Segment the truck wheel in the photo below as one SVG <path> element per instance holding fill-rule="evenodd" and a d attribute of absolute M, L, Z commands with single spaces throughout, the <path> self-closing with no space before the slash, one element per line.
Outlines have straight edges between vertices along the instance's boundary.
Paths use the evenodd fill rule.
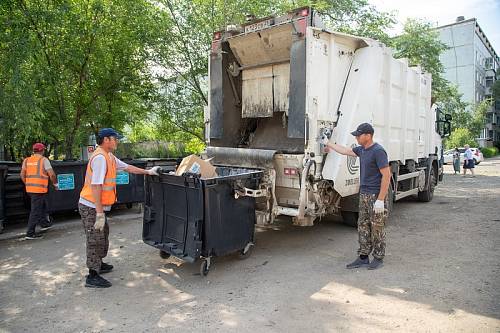
<path fill-rule="evenodd" d="M 168 253 L 162 250 L 160 250 L 160 254 L 159 252 L 161 258 L 164 259 L 168 259 L 171 255 Z"/>
<path fill-rule="evenodd" d="M 342 211 L 341 214 L 342 215 L 344 224 L 346 224 L 352 227 L 353 227 L 357 228 L 358 224 L 358 220 L 359 214 L 358 212 L 344 211 Z"/>
<path fill-rule="evenodd" d="M 388 190 L 388 208 L 387 206 L 388 213 L 389 217 L 390 216 L 393 210 L 393 208 L 395 196 L 393 188 L 393 186 L 392 181 L 391 183 Z"/>
<path fill-rule="evenodd" d="M 435 186 L 436 176 L 434 167 L 431 166 L 430 172 L 429 174 L 429 178 L 426 185 L 426 189 L 422 192 L 418 192 L 418 197 L 419 201 L 425 202 L 429 202 L 433 199 L 433 195 Z"/>

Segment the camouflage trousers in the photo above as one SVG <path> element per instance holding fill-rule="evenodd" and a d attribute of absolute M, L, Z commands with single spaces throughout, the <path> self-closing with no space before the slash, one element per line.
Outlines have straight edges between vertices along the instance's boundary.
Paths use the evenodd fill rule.
<path fill-rule="evenodd" d="M 377 199 L 378 194 L 370 194 L 360 193 L 358 228 L 359 244 L 358 255 L 368 255 L 373 252 L 373 256 L 378 259 L 383 259 L 385 255 L 385 247 L 386 245 L 385 240 L 386 236 L 385 229 L 388 213 L 387 209 L 388 205 L 388 201 L 386 196 L 385 203 L 385 209 L 384 213 L 376 214 L 373 209 L 374 204 Z"/>
<path fill-rule="evenodd" d="M 88 268 L 99 272 L 102 262 L 102 258 L 106 257 L 109 249 L 109 228 L 108 223 L 106 223 L 103 231 L 98 231 L 93 228 L 96 221 L 96 209 L 80 204 L 78 206 L 86 236 L 86 253 L 87 259 L 86 263 Z"/>

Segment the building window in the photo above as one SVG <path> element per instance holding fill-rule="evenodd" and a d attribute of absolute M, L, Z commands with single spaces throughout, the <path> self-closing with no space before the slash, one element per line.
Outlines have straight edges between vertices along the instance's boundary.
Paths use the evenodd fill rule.
<path fill-rule="evenodd" d="M 493 76 L 487 76 L 486 78 L 486 82 L 485 84 L 487 88 L 492 87 L 494 80 Z"/>

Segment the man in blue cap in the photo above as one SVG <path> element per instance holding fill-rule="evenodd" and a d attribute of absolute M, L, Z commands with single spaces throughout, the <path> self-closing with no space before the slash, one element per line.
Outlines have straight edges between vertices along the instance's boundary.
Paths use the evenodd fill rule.
<path fill-rule="evenodd" d="M 386 151 L 381 145 L 373 141 L 374 130 L 371 124 L 367 123 L 362 123 L 351 134 L 356 137 L 359 146 L 352 148 L 347 147 L 334 143 L 330 143 L 328 137 L 324 136 L 320 142 L 324 144 L 328 151 L 333 150 L 340 154 L 352 156 L 360 158 L 360 194 L 358 228 L 359 242 L 358 258 L 353 262 L 347 265 L 346 268 L 350 269 L 362 267 L 368 267 L 368 269 L 376 269 L 383 266 L 383 259 L 385 255 L 385 232 L 384 228 L 387 220 L 387 214 L 388 200 L 387 196 L 391 175 Z M 370 263 L 369 256 L 372 252 L 374 258 Z"/>
<path fill-rule="evenodd" d="M 97 141 L 98 147 L 90 158 L 87 167 L 84 185 L 80 194 L 79 209 L 86 236 L 87 265 L 89 272 L 86 278 L 86 287 L 99 288 L 106 288 L 111 286 L 110 282 L 99 275 L 111 271 L 113 266 L 102 261 L 107 254 L 109 246 L 109 227 L 106 221 L 105 212 L 110 210 L 112 205 L 116 202 L 116 175 L 118 170 L 124 170 L 130 173 L 143 175 L 158 176 L 159 167 L 145 170 L 125 163 L 113 155 L 122 136 L 112 128 L 103 128 L 98 132 Z"/>

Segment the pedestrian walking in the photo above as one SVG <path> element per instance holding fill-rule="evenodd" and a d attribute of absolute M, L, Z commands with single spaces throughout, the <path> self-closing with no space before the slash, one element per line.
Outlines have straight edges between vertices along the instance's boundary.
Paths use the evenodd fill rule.
<path fill-rule="evenodd" d="M 387 220 L 388 212 L 388 199 L 387 195 L 391 176 L 387 154 L 384 148 L 379 144 L 373 141 L 374 131 L 373 126 L 367 123 L 362 123 L 351 134 L 356 137 L 359 146 L 353 148 L 347 147 L 334 143 L 330 143 L 328 138 L 325 136 L 320 140 L 327 148 L 328 152 L 332 150 L 344 155 L 359 157 L 360 161 L 360 181 L 359 204 L 358 234 L 359 242 L 358 257 L 351 263 L 345 267 L 349 269 L 364 267 L 371 269 L 377 269 L 383 266 L 383 260 L 385 255 L 386 239 L 385 225 Z M 370 263 L 369 254 L 373 254 L 373 259 Z"/>
<path fill-rule="evenodd" d="M 105 212 L 110 211 L 111 207 L 116 201 L 116 176 L 118 170 L 124 170 L 133 174 L 158 175 L 159 166 L 146 170 L 127 164 L 117 158 L 113 154 L 117 147 L 119 140 L 122 136 L 112 128 L 103 128 L 98 132 L 97 141 L 98 146 L 88 161 L 83 189 L 81 192 L 78 206 L 86 236 L 86 263 L 89 273 L 86 278 L 86 287 L 105 288 L 112 286 L 109 281 L 100 276 L 100 274 L 110 272 L 114 266 L 101 261 L 107 256 L 109 246 L 109 226 L 106 219 Z"/>
<path fill-rule="evenodd" d="M 453 162 L 454 174 L 460 174 L 460 152 L 458 148 L 455 148 L 454 152 L 453 153 Z"/>
<path fill-rule="evenodd" d="M 466 175 L 466 170 L 470 170 L 472 177 L 475 177 L 474 169 L 475 167 L 475 162 L 473 156 L 472 150 L 471 150 L 469 145 L 465 145 L 464 148 L 465 148 L 464 157 L 463 173 L 463 177 L 467 176 Z"/>
<path fill-rule="evenodd" d="M 45 145 L 41 143 L 35 143 L 32 148 L 34 153 L 23 161 L 20 175 L 31 201 L 31 207 L 25 239 L 30 240 L 39 239 L 44 236 L 36 233 L 36 226 L 40 225 L 40 231 L 46 231 L 52 226 L 46 215 L 47 197 L 49 182 L 50 179 L 55 189 L 58 189 L 57 179 L 49 160 L 44 155 L 45 149 Z"/>

